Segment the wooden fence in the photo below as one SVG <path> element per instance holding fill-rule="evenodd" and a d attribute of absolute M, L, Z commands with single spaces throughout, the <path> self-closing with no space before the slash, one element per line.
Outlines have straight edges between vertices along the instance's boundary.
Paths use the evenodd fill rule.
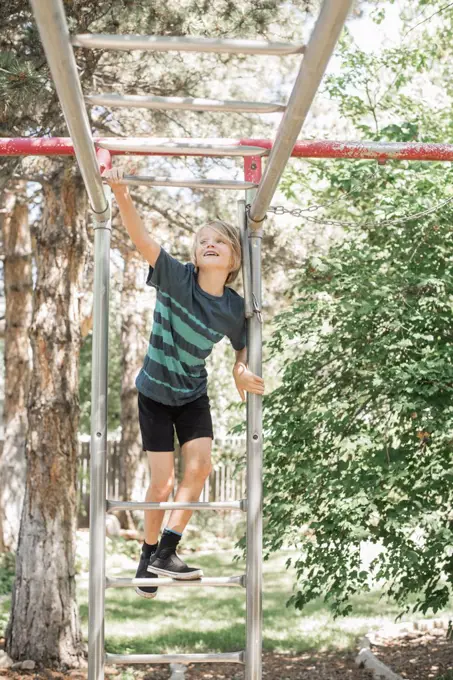
<path fill-rule="evenodd" d="M 213 465 L 213 470 L 206 482 L 199 501 L 216 501 L 239 500 L 246 496 L 246 472 L 245 467 L 238 468 L 234 463 L 218 463 Z M 89 477 L 90 455 L 90 442 L 83 441 L 79 443 L 78 484 L 78 527 L 88 527 L 89 507 Z M 107 498 L 112 499 L 119 499 L 120 459 L 120 442 L 110 440 L 107 444 Z M 131 499 L 135 501 L 143 500 L 149 483 L 149 472 L 146 458 L 144 457 L 139 466 Z M 230 450 L 234 447 L 244 451 L 244 461 L 245 459 L 245 440 L 241 437 L 225 437 L 224 439 L 215 441 L 215 448 L 220 451 Z M 175 456 L 175 464 L 176 476 L 175 487 L 172 498 L 175 494 L 180 480 L 182 467 L 177 450 Z"/>

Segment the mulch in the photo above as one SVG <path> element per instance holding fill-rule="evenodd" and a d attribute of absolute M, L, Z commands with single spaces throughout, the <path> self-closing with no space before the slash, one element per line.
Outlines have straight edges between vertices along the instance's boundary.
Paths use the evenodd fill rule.
<path fill-rule="evenodd" d="M 393 638 L 379 640 L 371 646 L 373 653 L 386 665 L 403 678 L 409 680 L 453 680 L 453 642 L 446 639 L 445 630 L 435 629 L 428 631 L 417 631 Z M 367 670 L 357 667 L 354 661 L 355 652 L 308 652 L 296 655 L 269 653 L 263 654 L 263 680 L 372 680 L 372 674 Z M 185 680 L 243 680 L 243 667 L 236 664 L 198 664 L 189 666 L 186 672 Z M 32 671 L 16 671 L 0 669 L 0 680 L 87 680 L 87 670 L 74 670 L 64 673 L 53 670 L 43 669 Z M 168 665 L 128 667 L 136 680 L 169 680 L 170 674 Z M 106 667 L 105 680 L 119 680 L 126 667 Z"/>
<path fill-rule="evenodd" d="M 378 659 L 402 677 L 408 680 L 453 680 L 453 641 L 447 639 L 445 629 L 434 629 L 429 631 L 414 631 L 398 637 L 385 640 L 379 640 L 370 647 L 372 651 Z"/>
<path fill-rule="evenodd" d="M 334 653 L 308 653 L 296 655 L 265 653 L 263 657 L 263 680 L 371 680 L 372 676 L 369 672 L 358 668 L 354 662 L 354 654 L 346 652 L 336 652 Z M 189 666 L 184 680 L 243 680 L 244 674 L 243 667 L 237 664 L 198 664 Z M 0 670 L 0 679 L 17 680 L 86 680 L 87 676 L 86 670 L 74 670 L 65 674 L 50 670 L 30 671 L 22 671 Z M 170 674 L 168 666 L 155 665 L 144 667 L 134 667 L 134 676 L 139 680 L 169 680 Z M 106 679 L 113 680 L 120 677 L 125 668 L 120 666 L 116 668 L 106 667 Z"/>
<path fill-rule="evenodd" d="M 263 656 L 263 667 L 262 678 L 266 680 L 371 680 L 372 676 L 369 672 L 358 668 L 354 662 L 355 653 L 341 652 L 329 653 L 307 653 L 295 655 L 266 653 Z M 201 664 L 196 667 L 191 666 L 186 674 L 185 680 L 243 680 L 244 675 L 242 668 L 235 664 L 219 664 L 214 669 L 213 665 Z"/>

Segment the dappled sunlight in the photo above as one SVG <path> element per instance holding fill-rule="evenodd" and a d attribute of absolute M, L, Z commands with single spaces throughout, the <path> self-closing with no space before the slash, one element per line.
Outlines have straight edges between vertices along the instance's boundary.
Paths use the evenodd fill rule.
<path fill-rule="evenodd" d="M 213 588 L 176 587 L 161 588 L 156 599 L 148 600 L 138 597 L 132 588 L 108 589 L 106 593 L 106 648 L 113 653 L 150 653 L 228 651 L 243 649 L 245 637 L 245 590 L 238 588 Z M 378 588 L 355 596 L 351 599 L 353 606 L 353 615 L 335 619 L 322 599 L 313 600 L 301 612 L 285 605 L 293 591 L 295 579 L 294 569 L 286 569 L 286 561 L 292 553 L 283 551 L 264 562 L 263 625 L 263 645 L 265 650 L 281 653 L 328 652 L 338 650 L 354 650 L 358 638 L 370 630 L 379 628 L 395 620 L 400 611 L 399 607 Z M 202 567 L 206 576 L 236 575 L 244 572 L 244 564 L 232 562 L 233 551 L 223 553 L 195 555 L 188 556 L 189 562 Z M 87 637 L 88 595 L 88 581 L 84 573 L 78 576 L 78 595 L 84 636 Z M 125 556 L 120 560 L 115 560 L 112 572 L 116 576 L 132 577 L 137 563 Z M 420 619 L 420 615 L 407 615 L 402 620 Z"/>

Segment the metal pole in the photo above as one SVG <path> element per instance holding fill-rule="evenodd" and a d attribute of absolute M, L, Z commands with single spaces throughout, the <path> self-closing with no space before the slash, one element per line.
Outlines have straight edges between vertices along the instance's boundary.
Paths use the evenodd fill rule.
<path fill-rule="evenodd" d="M 245 680 L 261 680 L 262 674 L 262 469 L 262 396 L 247 393 L 247 551 L 246 574 L 246 639 L 245 662 Z M 253 313 L 247 322 L 248 338 L 248 365 L 251 371 L 260 376 L 262 372 L 262 331 L 261 306 L 261 251 L 262 229 L 249 232 L 251 256 Z M 246 196 L 247 204 L 251 204 L 257 189 L 247 191 Z"/>
<path fill-rule="evenodd" d="M 246 201 L 242 199 L 238 201 L 238 220 L 241 239 L 242 253 L 242 271 L 243 287 L 245 307 L 245 315 L 246 319 L 252 318 L 253 312 L 252 291 L 251 272 L 250 251 L 249 242 L 249 236 L 247 226 Z"/>
<path fill-rule="evenodd" d="M 74 56 L 63 6 L 61 0 L 30 0 L 46 56 L 72 141 L 93 212 L 99 215 L 100 219 L 109 220 L 109 209 L 100 176 L 92 136 Z"/>
<path fill-rule="evenodd" d="M 324 0 L 319 16 L 313 30 L 302 61 L 301 67 L 288 103 L 286 111 L 281 121 L 268 163 L 261 183 L 252 205 L 250 213 L 250 229 L 260 229 L 260 223 L 265 216 L 271 200 L 309 110 L 352 4 L 352 0 Z"/>
<path fill-rule="evenodd" d="M 104 611 L 105 589 L 105 536 L 106 488 L 107 417 L 108 334 L 109 302 L 109 283 L 111 220 L 101 221 L 98 216 L 94 224 L 95 238 L 93 333 L 92 361 L 91 418 L 90 492 L 90 544 L 89 599 L 88 662 L 88 680 L 104 680 Z M 101 167 L 111 167 L 110 159 L 103 150 L 98 156 Z M 109 214 L 111 203 L 111 191 L 107 186 L 106 190 Z"/>

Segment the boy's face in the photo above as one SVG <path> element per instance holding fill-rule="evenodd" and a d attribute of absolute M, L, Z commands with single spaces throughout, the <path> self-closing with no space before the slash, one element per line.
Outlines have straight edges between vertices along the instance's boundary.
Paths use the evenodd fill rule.
<path fill-rule="evenodd" d="M 213 269 L 223 271 L 226 275 L 230 272 L 233 265 L 233 252 L 231 246 L 227 240 L 221 233 L 210 227 L 203 227 L 197 234 L 196 259 L 197 265 L 200 269 L 210 270 Z"/>

